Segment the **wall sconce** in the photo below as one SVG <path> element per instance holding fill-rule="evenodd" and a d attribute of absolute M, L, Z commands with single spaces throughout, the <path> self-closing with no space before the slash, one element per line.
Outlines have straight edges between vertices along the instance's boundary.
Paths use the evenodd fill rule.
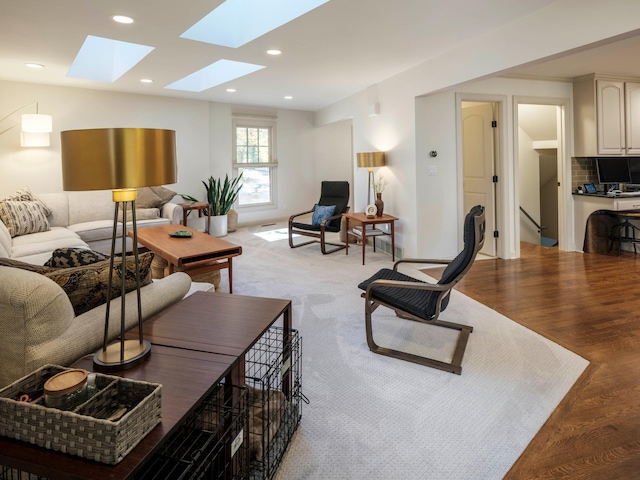
<path fill-rule="evenodd" d="M 38 113 L 38 103 L 34 102 L 18 109 L 0 119 L 0 123 L 9 118 L 20 111 L 35 105 L 36 107 L 36 114 L 26 114 L 22 115 L 21 124 L 21 128 L 20 143 L 22 147 L 46 147 L 50 146 L 50 137 L 49 133 L 52 132 L 52 116 Z M 19 124 L 15 124 L 0 132 L 1 135 Z"/>

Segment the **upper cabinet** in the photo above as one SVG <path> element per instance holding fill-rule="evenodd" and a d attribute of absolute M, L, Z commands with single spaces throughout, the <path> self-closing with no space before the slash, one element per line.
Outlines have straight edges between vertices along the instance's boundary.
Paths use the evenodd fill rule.
<path fill-rule="evenodd" d="M 575 146 L 574 153 L 576 157 L 582 157 L 628 155 L 640 155 L 640 84 L 630 79 L 625 79 L 595 75 L 589 75 L 575 80 L 573 85 L 574 101 L 574 121 L 575 125 L 574 134 Z"/>

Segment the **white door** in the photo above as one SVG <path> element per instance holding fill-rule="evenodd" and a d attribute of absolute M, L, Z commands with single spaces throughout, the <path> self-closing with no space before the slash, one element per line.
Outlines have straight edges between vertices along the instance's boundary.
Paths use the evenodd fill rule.
<path fill-rule="evenodd" d="M 472 207 L 479 204 L 485 206 L 486 232 L 485 242 L 481 253 L 491 256 L 496 256 L 496 240 L 493 235 L 495 228 L 495 185 L 493 178 L 495 169 L 494 150 L 493 107 L 492 103 L 462 102 L 463 190 L 464 211 L 468 212 Z"/>

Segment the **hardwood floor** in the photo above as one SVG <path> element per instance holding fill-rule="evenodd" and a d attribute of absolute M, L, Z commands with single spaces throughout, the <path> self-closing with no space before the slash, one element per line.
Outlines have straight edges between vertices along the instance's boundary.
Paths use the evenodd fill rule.
<path fill-rule="evenodd" d="M 522 243 L 520 259 L 512 260 L 493 259 L 477 261 L 458 286 L 458 290 L 589 360 L 591 364 L 538 433 L 505 478 L 509 480 L 534 479 L 640 479 L 640 257 L 625 251 L 622 256 L 560 252 L 555 248 L 548 248 Z"/>

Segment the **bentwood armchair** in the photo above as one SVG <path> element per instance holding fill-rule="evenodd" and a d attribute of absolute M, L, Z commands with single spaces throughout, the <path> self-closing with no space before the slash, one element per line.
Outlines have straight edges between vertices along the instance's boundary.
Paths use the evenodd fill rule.
<path fill-rule="evenodd" d="M 372 352 L 459 374 L 462 369 L 461 365 L 469 335 L 474 330 L 471 326 L 439 320 L 440 313 L 445 310 L 450 300 L 450 292 L 471 267 L 478 251 L 482 248 L 485 236 L 485 217 L 484 208 L 478 205 L 472 208 L 466 216 L 464 223 L 464 249 L 451 261 L 424 259 L 404 259 L 395 263 L 393 269 L 382 269 L 357 286 L 365 291 L 362 295 L 365 300 L 365 318 L 367 342 Z M 446 362 L 378 345 L 374 340 L 372 326 L 372 314 L 380 305 L 395 311 L 398 317 L 460 331 L 451 362 Z M 403 263 L 445 264 L 447 265 L 439 281 L 434 284 L 417 279 L 399 272 L 397 267 Z"/>
<path fill-rule="evenodd" d="M 329 232 L 340 233 L 342 213 L 347 213 L 349 209 L 348 203 L 349 199 L 349 183 L 345 181 L 323 181 L 321 185 L 321 197 L 315 206 L 307 211 L 292 215 L 289 219 L 288 230 L 289 246 L 295 248 L 313 243 L 320 243 L 322 253 L 327 254 L 346 248 L 345 244 L 328 242 L 325 235 Z M 316 238 L 302 243 L 294 244 L 293 238 L 295 234 Z M 296 218 L 313 213 L 311 222 L 296 221 Z M 336 248 L 327 249 L 327 244 Z"/>

